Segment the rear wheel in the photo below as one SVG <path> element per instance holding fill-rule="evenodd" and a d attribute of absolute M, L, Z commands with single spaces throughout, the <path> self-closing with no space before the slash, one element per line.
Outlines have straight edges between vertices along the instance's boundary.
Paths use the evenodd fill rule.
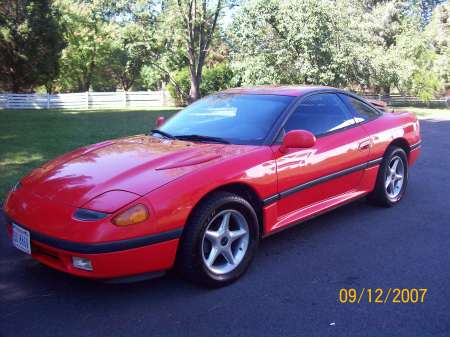
<path fill-rule="evenodd" d="M 197 283 L 213 287 L 218 287 L 226 285 L 236 280 L 246 271 L 255 253 L 259 238 L 259 228 L 256 213 L 248 201 L 237 195 L 227 192 L 216 192 L 201 203 L 194 211 L 187 224 L 182 237 L 177 258 L 177 267 L 186 278 Z"/>
<path fill-rule="evenodd" d="M 388 207 L 392 207 L 402 199 L 406 190 L 408 179 L 408 166 L 407 157 L 405 151 L 398 147 L 389 147 L 380 166 L 374 191 L 369 196 L 369 200 L 378 205 Z"/>

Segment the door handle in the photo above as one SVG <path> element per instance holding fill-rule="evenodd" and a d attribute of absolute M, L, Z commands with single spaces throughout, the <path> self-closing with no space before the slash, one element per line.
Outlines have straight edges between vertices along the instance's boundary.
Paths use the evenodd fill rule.
<path fill-rule="evenodd" d="M 366 139 L 368 140 L 365 140 L 359 143 L 358 149 L 362 151 L 365 150 L 370 149 L 371 143 L 370 139 Z"/>

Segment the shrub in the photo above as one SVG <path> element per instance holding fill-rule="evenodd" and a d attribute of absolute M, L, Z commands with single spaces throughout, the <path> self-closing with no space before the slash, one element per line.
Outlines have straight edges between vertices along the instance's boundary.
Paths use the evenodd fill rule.
<path fill-rule="evenodd" d="M 233 73 L 230 67 L 224 63 L 215 65 L 211 68 L 205 68 L 203 72 L 202 81 L 200 87 L 200 93 L 202 97 L 212 93 L 226 89 L 232 86 Z M 168 90 L 171 96 L 175 101 L 176 105 L 180 105 L 183 106 L 188 104 L 186 99 L 189 94 L 190 88 L 190 74 L 188 68 L 184 68 L 175 74 L 173 78 L 179 88 L 185 95 L 180 94 L 178 90 L 176 89 L 174 84 L 170 83 L 168 86 Z"/>
<path fill-rule="evenodd" d="M 179 92 L 180 91 L 186 95 L 189 95 L 190 87 L 190 76 L 188 68 L 184 68 L 173 75 L 173 79 L 177 84 L 179 91 L 173 83 L 169 83 L 167 87 L 169 93 L 174 100 L 177 106 L 183 106 L 187 105 L 187 101 L 186 97 Z"/>

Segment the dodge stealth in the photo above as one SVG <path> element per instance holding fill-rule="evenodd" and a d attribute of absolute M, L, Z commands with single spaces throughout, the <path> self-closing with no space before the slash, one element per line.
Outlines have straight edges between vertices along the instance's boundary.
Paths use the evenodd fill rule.
<path fill-rule="evenodd" d="M 15 185 L 4 203 L 8 232 L 15 247 L 46 265 L 77 276 L 98 279 L 132 278 L 138 275 L 156 275 L 174 267 L 187 279 L 212 287 L 229 284 L 244 274 L 254 257 L 260 239 L 364 196 L 371 202 L 386 207 L 394 206 L 404 197 L 408 181 L 408 170 L 419 156 L 421 141 L 418 119 L 408 112 L 388 112 L 380 102 L 371 102 L 348 92 L 331 87 L 261 87 L 232 89 L 205 97 L 179 112 L 167 121 L 158 120 L 158 126 L 147 134 L 106 141 L 74 150 L 34 170 Z"/>

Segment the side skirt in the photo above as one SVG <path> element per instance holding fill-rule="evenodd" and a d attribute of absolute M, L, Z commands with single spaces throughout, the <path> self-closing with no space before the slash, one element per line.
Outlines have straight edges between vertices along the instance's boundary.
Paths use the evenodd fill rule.
<path fill-rule="evenodd" d="M 350 203 L 367 195 L 370 191 L 357 191 L 353 190 L 316 203 L 290 213 L 280 218 L 264 233 L 262 237 L 265 238 L 284 230 L 321 215 L 340 207 Z"/>

